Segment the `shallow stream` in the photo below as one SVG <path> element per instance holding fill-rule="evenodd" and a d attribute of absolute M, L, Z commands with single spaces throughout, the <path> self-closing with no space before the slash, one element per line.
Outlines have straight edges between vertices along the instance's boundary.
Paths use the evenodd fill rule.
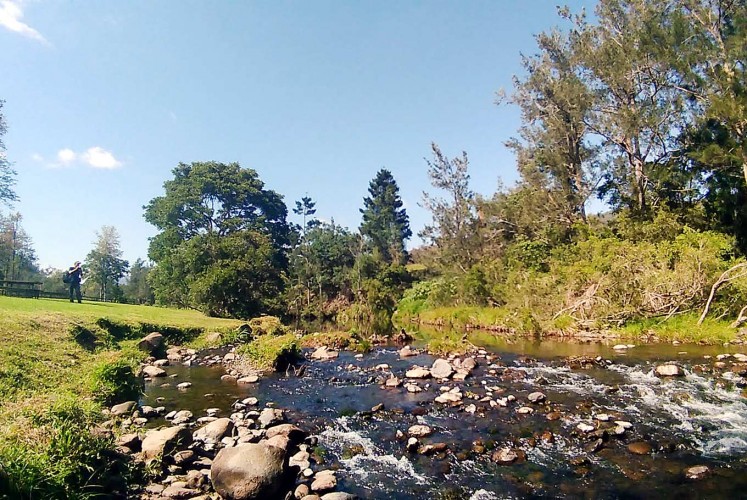
<path fill-rule="evenodd" d="M 224 416 L 230 415 L 233 402 L 250 396 L 288 411 L 289 420 L 319 437 L 319 454 L 324 460 L 323 468 L 339 468 L 339 489 L 372 499 L 462 498 L 467 499 L 514 498 L 735 498 L 747 496 L 747 401 L 741 391 L 743 368 L 733 357 L 716 359 L 720 355 L 745 352 L 743 346 L 642 345 L 623 351 L 599 344 L 504 339 L 474 332 L 469 340 L 483 348 L 476 370 L 463 382 L 438 383 L 432 379 L 410 381 L 423 390 L 412 394 L 402 387 L 382 388 L 390 373 L 400 378 L 414 365 L 430 367 L 436 358 L 425 354 L 400 360 L 397 347 L 378 348 L 358 360 L 350 351 L 331 361 L 310 361 L 302 378 L 282 373 L 264 377 L 257 384 L 243 385 L 221 381 L 222 366 L 165 367 L 174 380 L 149 383 L 143 403 L 172 410 L 187 409 L 201 417 L 208 408 L 219 408 Z M 407 452 L 405 441 L 396 437 L 414 424 L 426 424 L 436 431 L 420 443 L 446 443 L 449 451 L 427 455 Z M 595 439 L 577 428 L 582 423 L 604 428 L 606 414 L 611 421 L 629 421 L 633 426 L 622 436 L 613 436 L 594 448 Z M 523 451 L 527 459 L 501 466 L 491 460 L 492 451 L 506 447 Z M 433 402 L 443 386 L 461 388 L 463 403 L 454 407 Z M 674 360 L 685 370 L 685 377 L 661 378 L 654 376 L 655 365 Z M 684 470 L 702 464 L 711 470 L 705 479 L 687 480 Z M 628 450 L 629 443 L 645 442 L 652 450 L 640 456 Z M 541 404 L 530 403 L 526 396 L 539 390 L 548 398 Z M 502 406 L 489 403 L 511 396 L 517 399 Z M 192 382 L 188 390 L 176 390 L 177 382 Z M 529 415 L 516 412 L 521 406 L 534 409 Z M 372 413 L 371 408 L 383 402 L 384 410 Z"/>

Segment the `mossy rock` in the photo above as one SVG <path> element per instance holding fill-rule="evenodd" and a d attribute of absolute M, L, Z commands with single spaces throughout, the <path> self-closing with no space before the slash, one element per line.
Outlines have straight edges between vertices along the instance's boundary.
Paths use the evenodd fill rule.
<path fill-rule="evenodd" d="M 264 335 L 268 335 L 277 336 L 289 333 L 289 329 L 281 323 L 279 318 L 272 316 L 259 316 L 261 317 L 254 318 L 249 321 L 249 326 L 254 336 L 257 337 Z"/>

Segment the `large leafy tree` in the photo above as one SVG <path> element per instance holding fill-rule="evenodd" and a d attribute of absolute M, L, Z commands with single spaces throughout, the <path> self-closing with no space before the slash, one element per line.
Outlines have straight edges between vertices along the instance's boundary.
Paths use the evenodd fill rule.
<path fill-rule="evenodd" d="M 122 294 L 120 286 L 120 281 L 126 274 L 129 268 L 129 263 L 122 258 L 122 253 L 119 234 L 115 227 L 104 225 L 96 234 L 97 238 L 94 249 L 90 251 L 86 258 L 86 271 L 90 282 L 87 287 L 93 287 L 100 299 L 105 300 L 117 300 L 121 298 Z"/>
<path fill-rule="evenodd" d="M 150 242 L 149 256 L 156 264 L 151 280 L 158 301 L 202 310 L 210 315 L 249 317 L 272 308 L 282 288 L 283 273 L 287 267 L 286 253 L 290 232 L 287 220 L 287 209 L 279 193 L 265 189 L 255 170 L 242 168 L 238 163 L 196 162 L 189 164 L 180 163 L 173 171 L 174 179 L 164 182 L 165 194 L 150 201 L 145 208 L 145 219 L 161 231 Z"/>
<path fill-rule="evenodd" d="M 5 101 L 0 100 L 0 203 L 10 205 L 17 200 L 17 196 L 14 190 L 16 172 L 12 168 L 10 162 L 7 157 L 5 145 L 3 141 L 3 137 L 7 131 L 7 127 L 2 110 Z"/>
<path fill-rule="evenodd" d="M 370 183 L 368 188 L 369 196 L 364 198 L 364 207 L 361 211 L 362 217 L 360 232 L 376 257 L 387 263 L 397 263 L 404 264 L 407 260 L 406 241 L 413 235 L 409 225 L 409 219 L 399 194 L 399 188 L 391 172 L 386 169 L 381 169 Z"/>

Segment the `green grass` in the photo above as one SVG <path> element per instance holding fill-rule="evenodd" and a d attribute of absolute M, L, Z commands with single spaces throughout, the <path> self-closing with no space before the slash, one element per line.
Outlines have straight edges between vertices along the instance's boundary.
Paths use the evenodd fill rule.
<path fill-rule="evenodd" d="M 241 322 L 207 317 L 198 312 L 154 307 L 104 303 L 71 303 L 64 300 L 0 297 L 0 495 L 8 491 L 12 498 L 88 498 L 116 487 L 116 482 L 127 476 L 128 470 L 110 458 L 113 445 L 110 441 L 92 437 L 88 429 L 102 418 L 101 407 L 137 397 L 141 382 L 134 375 L 134 370 L 144 354 L 137 349 L 138 339 L 152 331 L 161 331 L 169 342 L 196 341 L 204 331 L 234 332 Z"/>
<path fill-rule="evenodd" d="M 708 344 L 730 342 L 737 336 L 738 330 L 729 326 L 731 322 L 707 318 L 702 325 L 696 325 L 699 317 L 695 312 L 672 317 L 665 321 L 661 319 L 651 319 L 632 321 L 622 327 L 619 331 L 623 336 L 635 339 L 646 338 L 654 334 L 660 341 L 671 341 L 675 340 L 688 343 L 704 343 Z"/>

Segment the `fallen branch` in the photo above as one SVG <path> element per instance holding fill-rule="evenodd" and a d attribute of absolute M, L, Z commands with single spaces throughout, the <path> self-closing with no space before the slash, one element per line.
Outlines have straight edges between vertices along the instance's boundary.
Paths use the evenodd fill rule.
<path fill-rule="evenodd" d="M 747 274 L 747 270 L 743 269 L 747 267 L 747 263 L 740 263 L 726 270 L 712 286 L 709 297 L 702 313 L 698 321 L 697 325 L 701 325 L 708 313 L 716 292 L 723 284 L 728 283 Z M 730 276 L 730 273 L 739 269 L 743 270 L 734 276 Z"/>

